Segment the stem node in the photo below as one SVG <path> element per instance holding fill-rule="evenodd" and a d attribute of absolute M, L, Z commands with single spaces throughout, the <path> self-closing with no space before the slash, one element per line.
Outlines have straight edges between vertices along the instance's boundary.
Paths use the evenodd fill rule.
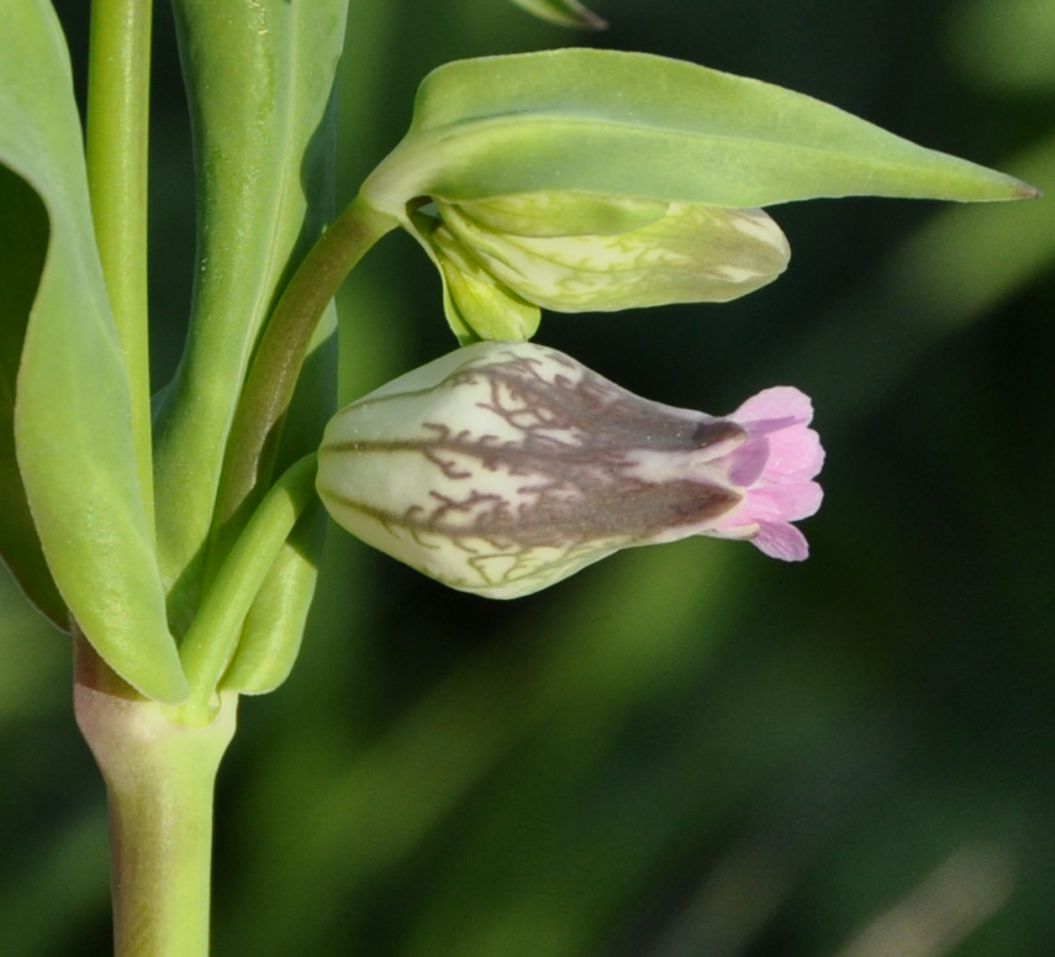
<path fill-rule="evenodd" d="M 168 957 L 205 957 L 209 951 L 209 927 L 213 797 L 217 769 L 236 727 L 237 694 L 220 692 L 218 706 L 207 724 L 195 725 L 179 723 L 177 709 L 140 697 L 109 670 L 80 634 L 76 639 L 74 705 L 77 722 L 106 782 L 110 822 L 115 957 L 162 954 Z"/>

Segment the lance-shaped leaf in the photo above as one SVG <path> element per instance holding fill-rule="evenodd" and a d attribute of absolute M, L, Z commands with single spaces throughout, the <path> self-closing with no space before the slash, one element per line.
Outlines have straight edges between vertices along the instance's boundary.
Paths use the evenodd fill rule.
<path fill-rule="evenodd" d="M 36 190 L 47 212 L 50 228 L 46 259 L 25 332 L 16 387 L 14 431 L 18 464 L 37 531 L 58 590 L 83 632 L 111 667 L 142 693 L 167 702 L 181 699 L 187 691 L 175 644 L 167 628 L 165 601 L 150 530 L 137 484 L 131 431 L 129 387 L 97 257 L 90 214 L 80 128 L 63 37 L 51 5 L 43 0 L 0 3 L 5 26 L 0 35 L 0 161 Z"/>
<path fill-rule="evenodd" d="M 314 594 L 318 571 L 318 558 L 323 530 L 322 512 L 316 503 L 302 518 L 289 541 L 278 555 L 247 615 L 236 651 L 222 681 L 222 688 L 252 695 L 269 693 L 283 683 L 290 673 L 299 652 Z"/>
<path fill-rule="evenodd" d="M 49 234 L 47 214 L 38 196 L 24 181 L 5 166 L 0 166 L 0 499 L 5 503 L 0 515 L 0 553 L 26 596 L 54 624 L 62 629 L 68 628 L 68 614 L 47 567 L 32 518 L 15 455 L 14 426 L 15 385 L 26 325 L 46 254 Z"/>
<path fill-rule="evenodd" d="M 658 56 L 598 50 L 570 49 L 453 62 L 434 71 L 420 85 L 409 133 L 364 184 L 363 197 L 380 210 L 405 217 L 405 203 L 422 195 L 454 202 L 556 189 L 735 207 L 755 207 L 802 199 L 864 194 L 971 201 L 1017 199 L 1037 192 L 1015 179 L 955 157 L 921 147 L 821 101 L 769 84 Z"/>
<path fill-rule="evenodd" d="M 313 506 L 301 519 L 273 563 L 245 619 L 237 647 L 221 686 L 245 694 L 263 694 L 275 690 L 288 676 L 298 655 L 314 593 L 325 528 L 319 510 Z M 316 447 L 337 401 L 337 308 L 331 303 L 318 327 L 291 404 L 288 427 L 282 431 L 276 462 L 281 471 Z"/>
<path fill-rule="evenodd" d="M 344 37 L 348 0 L 314 0 L 310 3 L 269 0 L 220 4 L 212 0 L 175 0 L 174 6 L 195 138 L 198 197 L 199 258 L 188 343 L 177 376 L 160 407 L 156 442 L 159 557 L 167 584 L 178 584 L 171 604 L 174 628 L 182 631 L 194 612 L 201 557 L 210 531 L 227 438 L 246 370 L 261 328 L 285 279 L 319 234 L 332 213 L 333 80 Z"/>

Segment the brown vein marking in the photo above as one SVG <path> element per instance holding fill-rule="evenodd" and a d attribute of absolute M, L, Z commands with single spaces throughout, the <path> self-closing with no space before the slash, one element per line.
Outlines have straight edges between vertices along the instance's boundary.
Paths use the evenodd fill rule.
<path fill-rule="evenodd" d="M 512 476 L 533 478 L 532 484 L 517 488 L 518 501 L 510 501 L 498 494 L 469 490 L 462 500 L 434 492 L 435 508 L 415 503 L 401 517 L 336 494 L 333 498 L 388 525 L 402 525 L 413 533 L 431 533 L 454 539 L 473 538 L 490 542 L 497 548 L 564 547 L 574 543 L 613 537 L 645 540 L 672 528 L 702 523 L 731 509 L 741 498 L 735 491 L 691 477 L 652 483 L 628 475 L 640 451 L 682 453 L 745 437 L 742 427 L 726 420 L 675 413 L 667 407 L 641 399 L 557 354 L 549 360 L 579 375 L 546 377 L 539 371 L 551 367 L 540 359 L 521 357 L 456 371 L 441 385 L 445 389 L 477 384 L 482 376 L 489 384 L 489 401 L 475 404 L 505 421 L 520 433 L 520 440 L 501 439 L 490 433 L 474 437 L 466 428 L 453 434 L 447 424 L 422 422 L 433 438 L 394 440 L 351 440 L 324 446 L 324 452 L 368 454 L 412 451 L 433 463 L 450 480 L 471 482 L 474 470 L 460 462 L 473 459 L 490 472 L 503 468 Z"/>
<path fill-rule="evenodd" d="M 575 446 L 594 455 L 614 450 L 687 451 L 701 449 L 729 440 L 747 436 L 743 428 L 733 422 L 700 415 L 695 419 L 674 414 L 666 407 L 638 397 L 588 371 L 577 384 L 560 376 L 550 383 L 538 376 L 530 359 L 462 371 L 444 383 L 452 387 L 468 384 L 483 374 L 490 382 L 491 401 L 476 403 L 476 407 L 495 414 L 524 435 L 520 447 L 529 452 L 560 449 L 564 455 Z M 438 433 L 435 440 L 352 440 L 324 445 L 323 450 L 339 452 L 417 450 L 426 447 L 455 449 L 464 453 L 483 452 L 484 447 L 511 457 L 515 444 L 489 433 L 472 440 L 464 429 L 452 440 L 448 425 L 426 422 L 422 426 Z M 574 439 L 574 446 L 551 434 L 561 430 Z"/>
<path fill-rule="evenodd" d="M 670 529 L 702 523 L 726 513 L 740 501 L 740 496 L 729 489 L 685 480 L 661 483 L 623 482 L 592 489 L 573 497 L 547 495 L 544 489 L 534 504 L 522 504 L 514 509 L 507 501 L 496 496 L 490 507 L 469 521 L 451 521 L 451 514 L 465 515 L 487 497 L 475 492 L 462 501 L 437 495 L 438 506 L 430 510 L 420 505 L 411 506 L 401 515 L 379 509 L 344 495 L 331 495 L 336 502 L 378 520 L 387 527 L 400 526 L 415 534 L 429 533 L 453 540 L 479 539 L 502 551 L 518 548 L 557 547 L 598 539 L 619 538 L 645 541 Z"/>

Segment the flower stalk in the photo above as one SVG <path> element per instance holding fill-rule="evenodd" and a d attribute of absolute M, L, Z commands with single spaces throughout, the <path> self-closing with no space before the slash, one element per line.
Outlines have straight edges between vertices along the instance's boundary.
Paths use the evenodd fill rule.
<path fill-rule="evenodd" d="M 223 557 L 233 529 L 239 527 L 237 517 L 255 505 L 270 476 L 284 417 L 290 404 L 311 339 L 328 303 L 332 300 L 352 268 L 379 239 L 398 225 L 396 220 L 355 200 L 345 209 L 311 249 L 288 283 L 269 321 L 256 352 L 236 410 L 222 471 L 215 512 L 212 563 Z"/>

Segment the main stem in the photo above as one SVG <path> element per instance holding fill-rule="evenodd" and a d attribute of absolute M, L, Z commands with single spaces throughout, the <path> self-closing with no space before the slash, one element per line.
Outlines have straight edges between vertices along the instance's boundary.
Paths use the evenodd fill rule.
<path fill-rule="evenodd" d="M 115 957 L 205 957 L 209 952 L 210 887 L 214 785 L 219 763 L 234 733 L 237 695 L 221 694 L 218 708 L 208 724 L 192 726 L 179 723 L 167 707 L 140 697 L 111 672 L 80 635 L 76 639 L 75 711 L 78 724 L 95 757 L 106 782 L 109 804 Z"/>
<path fill-rule="evenodd" d="M 152 0 L 92 0 L 86 134 L 86 160 L 96 239 L 112 312 L 125 361 L 131 394 L 131 415 L 138 479 L 147 515 L 153 515 L 153 495 L 147 287 L 147 206 L 151 25 Z"/>

